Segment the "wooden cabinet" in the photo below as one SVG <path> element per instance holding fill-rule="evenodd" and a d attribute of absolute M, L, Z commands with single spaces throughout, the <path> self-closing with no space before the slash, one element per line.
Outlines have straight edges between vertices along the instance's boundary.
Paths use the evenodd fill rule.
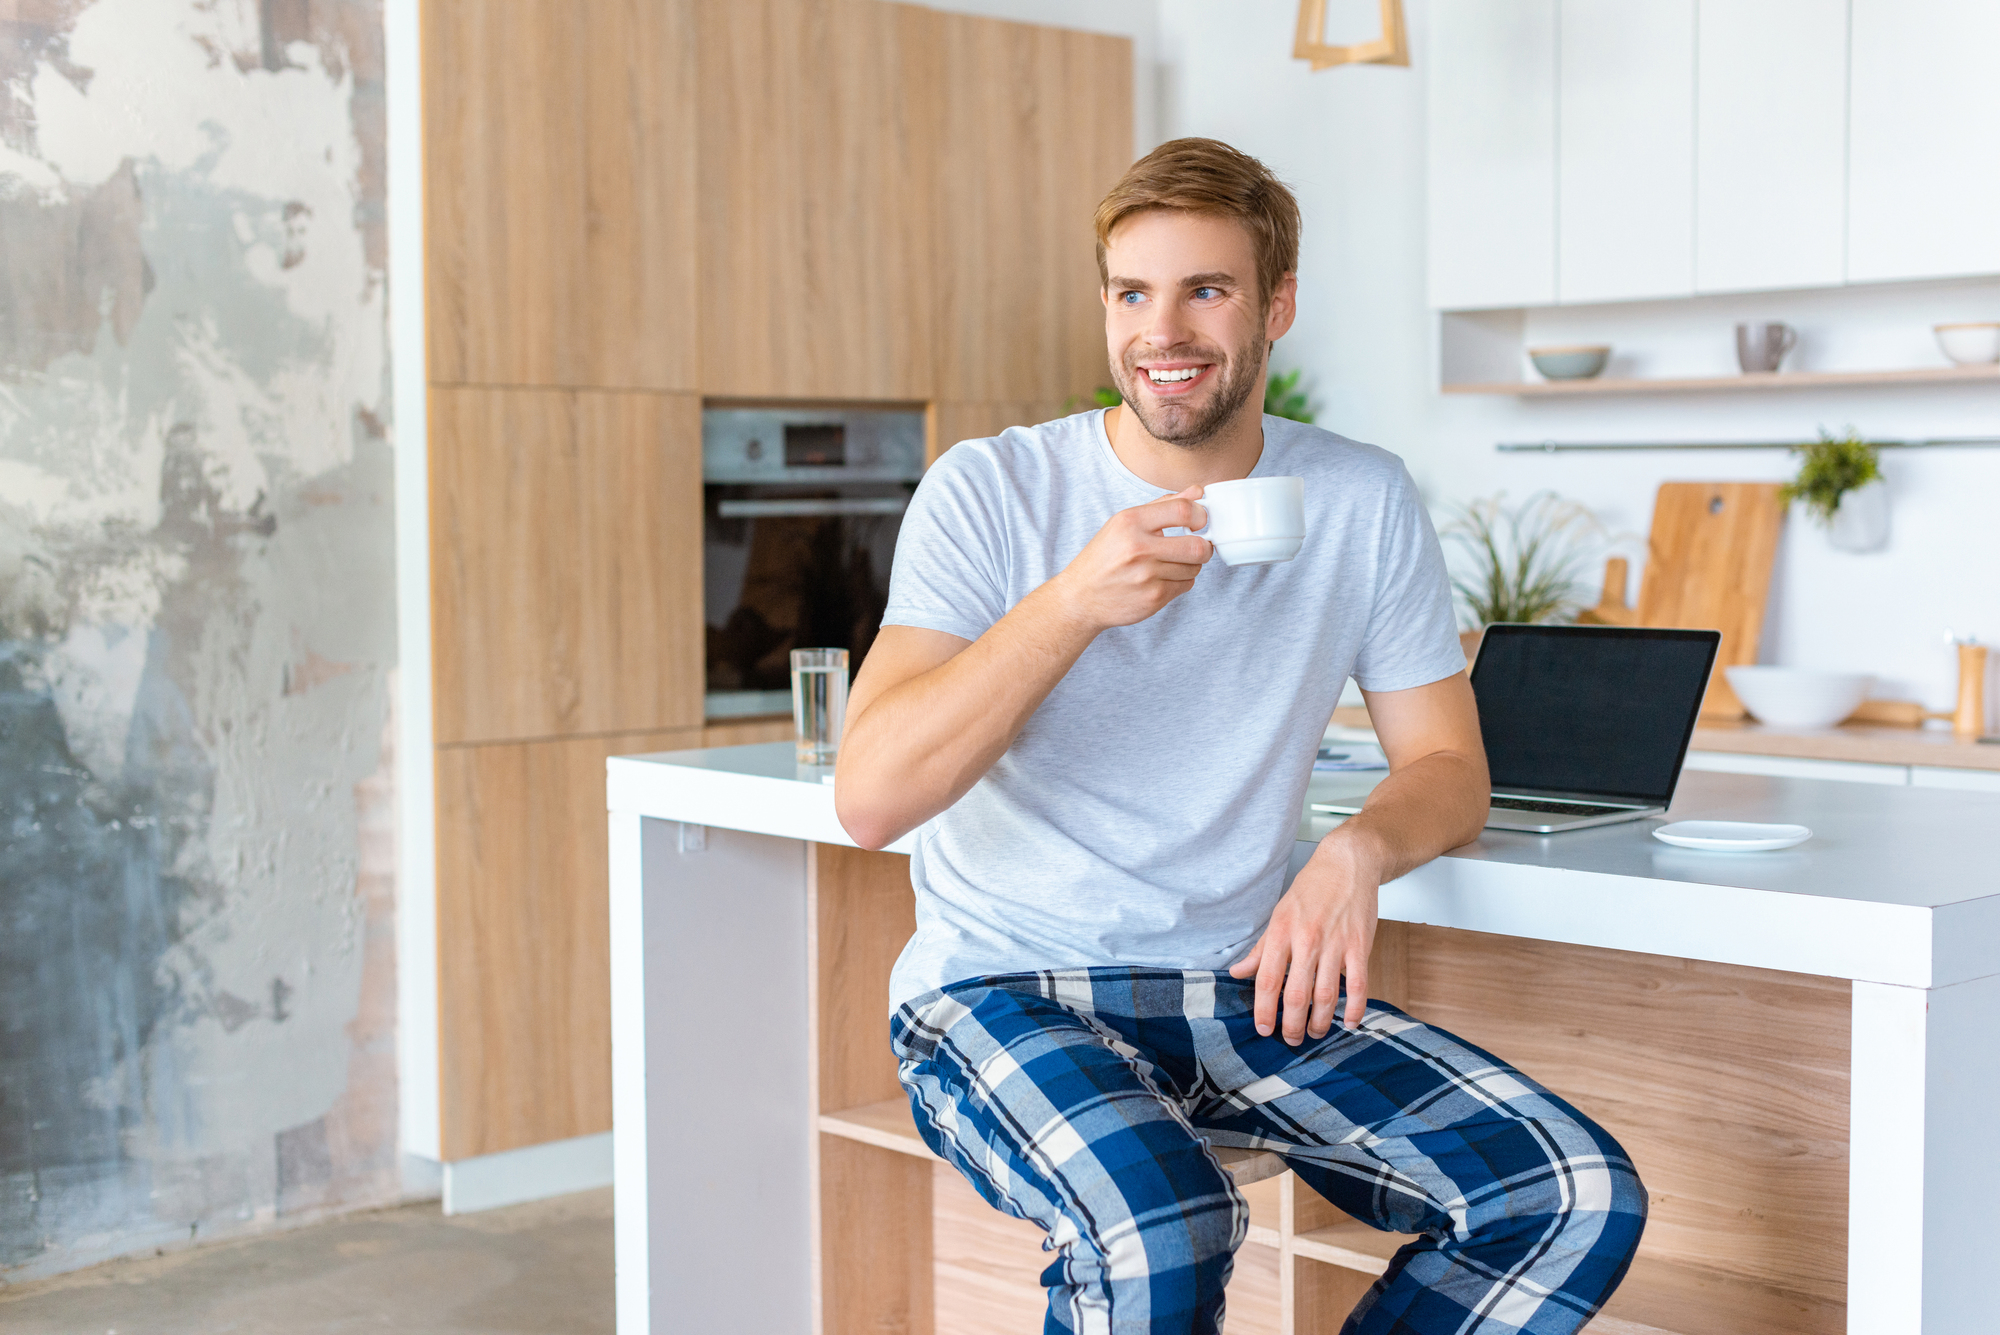
<path fill-rule="evenodd" d="M 703 727 L 700 412 L 704 398 L 927 403 L 944 442 L 1047 419 L 1106 378 L 1090 214 L 1132 156 L 1129 41 L 860 0 L 423 0 L 427 339 L 443 1155 L 451 1161 L 607 1129 L 604 757 L 789 734 L 770 722 Z"/>
<path fill-rule="evenodd" d="M 951 14 L 942 19 L 940 52 L 941 144 L 950 146 L 939 169 L 934 224 L 938 306 L 937 397 L 945 402 L 989 404 L 1060 403 L 1109 381 L 1093 227 L 1094 208 L 1131 162 L 1131 63 L 1125 39 Z"/>
<path fill-rule="evenodd" d="M 1695 0 L 1563 0 L 1560 13 L 1557 299 L 1564 303 L 1683 296 L 1693 291 L 1694 93 Z"/>
<path fill-rule="evenodd" d="M 921 8 L 863 0 L 698 0 L 700 277 L 699 313 L 706 393 L 715 396 L 925 401 L 934 390 L 935 314 L 931 225 L 938 173 L 938 50 L 941 16 Z"/>
<path fill-rule="evenodd" d="M 1652 1198 L 1641 1250 L 1599 1322 L 1604 1330 L 1715 1335 L 1833 1335 L 1846 1329 L 1851 981 L 1397 922 L 1382 923 L 1370 958 L 1371 994 L 1513 1062 L 1609 1130 L 1638 1163 Z M 882 1035 L 880 1005 L 891 966 L 913 925 L 906 858 L 809 844 L 809 1022 L 816 1054 L 811 1105 L 819 1127 L 817 1277 L 826 1332 L 934 1331 L 986 1335 L 1030 1329 L 1044 1307 L 1042 1231 L 988 1207 L 920 1140 Z M 1248 1233 L 1228 1289 L 1229 1329 L 1242 1335 L 1332 1335 L 1409 1236 L 1381 1232 L 1333 1207 L 1290 1174 L 1246 1156 L 1228 1161 L 1249 1206 Z"/>
<path fill-rule="evenodd" d="M 1848 193 L 1848 279 L 1856 282 L 2000 273 L 2000 137 L 1993 132 L 1993 87 L 2000 60 L 2000 5 L 1988 0 L 1852 0 L 1852 48 Z"/>
<path fill-rule="evenodd" d="M 1095 403 L 1086 395 L 1073 404 L 1052 399 L 1039 402 L 939 402 L 932 407 L 929 449 L 933 457 L 961 441 L 998 435 L 1009 427 L 1035 425 L 1065 415 L 1065 410 L 1078 411 Z"/>
<path fill-rule="evenodd" d="M 1556 301 L 1556 0 L 1522 0 L 1498 5 L 1489 0 L 1436 0 L 1432 8 L 1429 76 L 1429 278 L 1431 305 L 1449 309 L 1543 305 Z"/>
<path fill-rule="evenodd" d="M 700 446 L 699 400 L 691 395 L 526 389 L 434 387 L 431 396 L 434 736 L 439 743 L 532 739 L 622 730 L 698 727 L 701 723 Z"/>
<path fill-rule="evenodd" d="M 612 755 L 698 746 L 699 729 L 523 743 L 444 747 L 437 752 L 438 886 L 442 1155 L 448 1162 L 610 1129 L 610 1095 L 608 859 L 604 761 Z"/>
<path fill-rule="evenodd" d="M 1837 285 L 1845 276 L 1847 0 L 1701 0 L 1696 89 L 1695 287 L 1704 292 Z"/>
<path fill-rule="evenodd" d="M 429 378 L 434 383 L 694 390 L 698 382 L 691 299 L 695 280 L 694 76 L 690 0 L 513 0 L 505 4 L 436 0 L 423 4 L 426 302 Z"/>

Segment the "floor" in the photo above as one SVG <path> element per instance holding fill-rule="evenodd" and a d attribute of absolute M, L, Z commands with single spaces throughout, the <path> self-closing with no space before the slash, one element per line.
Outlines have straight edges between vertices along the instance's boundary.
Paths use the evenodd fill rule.
<path fill-rule="evenodd" d="M 115 1262 L 55 1278 L 0 1289 L 0 1328 L 8 1335 L 415 1335 L 610 1335 L 613 1330 L 612 1194 L 609 1189 L 447 1219 L 435 1202 L 349 1216 L 300 1229 L 154 1257 Z"/>

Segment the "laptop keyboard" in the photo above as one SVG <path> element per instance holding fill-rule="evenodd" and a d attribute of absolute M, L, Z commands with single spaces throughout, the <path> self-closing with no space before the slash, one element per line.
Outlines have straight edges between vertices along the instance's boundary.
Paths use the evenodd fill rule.
<path fill-rule="evenodd" d="M 1493 798 L 1490 805 L 1493 810 L 1567 816 L 1589 816 L 1617 814 L 1623 809 L 1609 806 L 1534 799 L 1511 799 Z"/>

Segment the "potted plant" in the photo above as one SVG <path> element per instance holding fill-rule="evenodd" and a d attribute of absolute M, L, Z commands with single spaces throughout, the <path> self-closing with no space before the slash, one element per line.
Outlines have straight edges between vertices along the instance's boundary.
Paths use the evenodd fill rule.
<path fill-rule="evenodd" d="M 1309 392 L 1300 387 L 1302 368 L 1295 368 L 1287 372 L 1271 375 L 1268 380 L 1263 411 L 1268 415 L 1313 425 L 1315 415 L 1311 405 Z"/>
<path fill-rule="evenodd" d="M 1886 486 L 1879 466 L 1878 447 L 1860 438 L 1852 428 L 1839 438 L 1822 428 L 1819 441 L 1793 446 L 1793 453 L 1804 456 L 1797 474 L 1780 492 L 1785 503 L 1803 502 L 1808 512 L 1828 531 L 1830 544 L 1841 551 L 1858 552 L 1876 551 L 1887 542 L 1889 522 Z"/>
<path fill-rule="evenodd" d="M 1461 609 L 1461 642 L 1469 659 L 1474 656 L 1485 626 L 1500 622 L 1570 622 L 1587 595 L 1577 579 L 1584 566 L 1600 552 L 1607 538 L 1603 526 L 1590 509 L 1545 490 L 1510 509 L 1503 494 L 1466 503 L 1440 533 L 1467 556 L 1452 581 Z"/>

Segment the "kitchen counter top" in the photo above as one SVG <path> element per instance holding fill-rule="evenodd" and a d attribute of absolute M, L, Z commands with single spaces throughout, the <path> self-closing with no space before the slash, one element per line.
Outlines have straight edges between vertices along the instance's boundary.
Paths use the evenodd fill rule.
<path fill-rule="evenodd" d="M 1967 769 L 2000 772 L 2000 744 L 1984 743 L 1957 736 L 1948 726 L 1904 727 L 1858 724 L 1812 729 L 1776 727 L 1746 720 L 1709 722 L 1698 725 L 1690 745 L 1691 750 L 1879 764 Z M 1332 721 L 1338 727 L 1367 730 L 1372 726 L 1365 707 L 1347 706 L 1335 710 Z"/>
<path fill-rule="evenodd" d="M 1668 1332 L 1826 1329 L 1827 1302 L 1850 1335 L 1948 1335 L 1985 1327 L 1991 1296 L 1983 1276 L 2000 1161 L 1991 1151 L 1992 1106 L 2000 1102 L 2000 794 L 1708 771 L 1685 774 L 1670 816 L 1785 821 L 1813 826 L 1816 838 L 1785 852 L 1725 855 L 1677 849 L 1651 838 L 1657 819 L 1542 836 L 1493 830 L 1382 888 L 1383 941 L 1423 939 L 1435 970 L 1399 965 L 1412 1006 L 1441 1005 L 1538 1052 L 1535 1060 L 1651 1147 L 1660 1213 L 1652 1260 L 1628 1277 L 1618 1329 Z M 795 764 L 790 742 L 612 758 L 607 766 L 618 1331 L 627 1335 L 733 1328 L 807 1335 L 816 1302 L 846 1303 L 853 1327 L 904 1325 L 933 1295 L 929 1268 L 902 1288 L 826 1289 L 816 1278 L 877 1264 L 848 1242 L 899 1227 L 898 1259 L 928 1238 L 935 1167 L 908 1124 L 880 1032 L 889 968 L 912 928 L 906 866 L 856 852 L 835 818 L 826 769 Z M 1813 1308 L 1792 1292 L 1787 1219 L 1834 1248 L 1845 1216 L 1845 1258 L 1818 1267 Z M 1743 1236 L 1752 1285 L 1699 1268 L 1718 1227 Z M 689 1096 L 711 1072 L 740 1070 L 753 1050 L 756 1076 L 722 1099 Z M 1296 871 L 1339 820 L 1302 812 L 1291 856 Z M 1380 774 L 1315 774 L 1312 797 L 1366 790 Z M 1274 1245 L 1326 1263 L 1310 1231 L 1286 1240 L 1282 1211 Z"/>
<path fill-rule="evenodd" d="M 2000 745 L 1960 737 L 1946 727 L 1919 728 L 1856 724 L 1814 729 L 1786 728 L 1746 721 L 1708 723 L 1697 726 L 1691 746 L 1695 750 L 1872 763 L 1969 769 L 2000 772 Z"/>
<path fill-rule="evenodd" d="M 1813 780 L 1690 771 L 1684 777 L 1668 819 L 1729 819 L 1807 824 L 1815 839 L 1783 852 L 1733 855 L 1679 849 L 1651 838 L 1657 819 L 1542 836 L 1495 830 L 1383 888 L 1382 915 L 1386 919 L 1918 987 L 1932 987 L 2000 971 L 2000 865 L 1992 833 L 2000 828 L 2000 796 L 1885 788 Z M 788 742 L 611 759 L 607 766 L 611 810 L 768 835 L 852 846 L 834 815 L 829 770 L 796 764 Z M 1380 774 L 1315 775 L 1310 799 L 1367 790 Z M 1340 818 L 1301 813 L 1294 871 Z M 888 851 L 908 852 L 908 835 Z"/>

